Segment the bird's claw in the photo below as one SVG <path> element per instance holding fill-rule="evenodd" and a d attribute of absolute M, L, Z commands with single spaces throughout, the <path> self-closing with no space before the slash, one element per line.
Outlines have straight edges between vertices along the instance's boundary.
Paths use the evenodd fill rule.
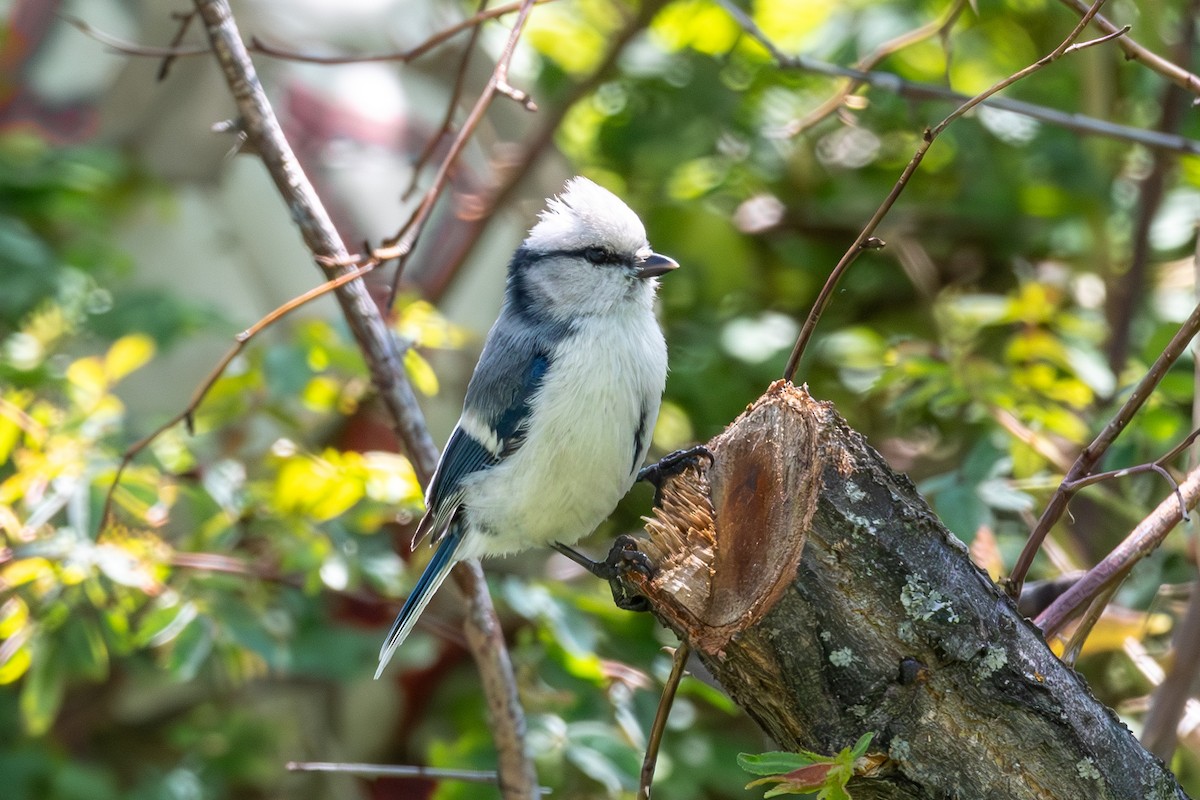
<path fill-rule="evenodd" d="M 689 466 L 698 466 L 700 458 L 707 458 L 710 465 L 715 462 L 715 457 L 711 450 L 705 445 L 698 445 L 690 448 L 682 449 L 671 452 L 655 463 L 647 465 L 639 471 L 636 480 L 648 482 L 655 487 L 655 504 L 659 505 L 662 483 L 667 478 L 681 473 Z"/>
<path fill-rule="evenodd" d="M 637 593 L 626 577 L 633 573 L 637 573 L 648 579 L 654 575 L 654 568 L 648 555 L 639 549 L 639 540 L 627 533 L 617 537 L 604 562 L 598 564 L 606 572 L 615 605 L 625 610 L 639 612 L 650 610 L 647 598 Z"/>
<path fill-rule="evenodd" d="M 602 561 L 592 560 L 570 547 L 556 543 L 553 547 L 599 578 L 608 582 L 613 594 L 614 603 L 620 608 L 631 611 L 646 611 L 650 607 L 646 598 L 636 593 L 627 578 L 632 573 L 637 573 L 648 579 L 654 575 L 654 567 L 648 555 L 638 549 L 639 539 L 624 533 L 616 538 L 606 558 Z"/>

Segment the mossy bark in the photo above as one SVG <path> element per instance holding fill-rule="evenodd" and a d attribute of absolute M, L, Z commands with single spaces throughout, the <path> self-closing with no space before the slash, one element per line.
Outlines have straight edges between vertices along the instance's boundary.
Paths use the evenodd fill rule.
<path fill-rule="evenodd" d="M 1085 682 L 1052 654 L 1037 630 L 970 560 L 964 546 L 943 527 L 907 478 L 894 472 L 832 409 L 793 385 L 780 381 L 709 445 L 713 457 L 665 481 L 642 548 L 656 567 L 652 578 L 629 578 L 660 620 L 689 642 L 719 683 L 780 746 L 834 754 L 868 731 L 875 732 L 868 772 L 850 784 L 855 798 L 1138 799 L 1186 797 L 1171 773 L 1141 746 L 1112 711 L 1094 698 Z"/>

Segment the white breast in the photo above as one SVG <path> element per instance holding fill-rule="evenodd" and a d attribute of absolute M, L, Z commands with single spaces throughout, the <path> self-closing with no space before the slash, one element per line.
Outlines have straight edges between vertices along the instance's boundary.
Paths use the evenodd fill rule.
<path fill-rule="evenodd" d="M 532 405 L 532 418 L 536 420 L 520 448 L 505 461 L 484 473 L 467 491 L 465 502 L 469 518 L 478 528 L 463 544 L 463 557 L 504 554 L 554 542 L 572 543 L 589 533 L 608 516 L 631 486 L 644 458 L 659 408 L 667 371 L 666 345 L 657 323 L 648 308 L 630 307 L 628 315 L 608 315 L 581 319 L 574 335 L 556 351 L 543 385 Z M 633 445 L 644 410 L 646 416 L 641 451 L 635 454 Z"/>

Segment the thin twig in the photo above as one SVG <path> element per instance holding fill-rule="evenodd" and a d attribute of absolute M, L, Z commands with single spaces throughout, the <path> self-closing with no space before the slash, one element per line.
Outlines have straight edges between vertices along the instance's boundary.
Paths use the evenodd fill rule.
<path fill-rule="evenodd" d="M 183 46 L 176 43 L 165 47 L 129 42 L 99 29 L 82 19 L 64 13 L 61 17 L 63 21 L 79 30 L 87 36 L 123 55 L 161 59 L 166 60 L 210 54 L 210 48 L 200 45 Z"/>
<path fill-rule="evenodd" d="M 1020 589 L 1036 554 L 1051 529 L 1064 513 L 1078 483 L 1089 475 L 1118 435 L 1123 431 L 1200 329 L 1200 305 L 1197 305 L 1115 415 L 1091 443 L 1083 449 L 1051 498 L 1029 537 L 1009 577 L 1007 586 L 1010 596 L 1019 596 Z"/>
<path fill-rule="evenodd" d="M 332 277 L 350 271 L 345 266 L 353 261 L 309 180 L 300 167 L 272 109 L 238 31 L 227 0 L 194 0 L 248 135 L 248 139 L 274 181 L 317 264 Z M 403 368 L 398 345 L 361 279 L 349 281 L 334 291 L 368 366 L 374 383 L 393 420 L 396 431 L 420 479 L 427 482 L 436 467 L 438 452 L 426 427 L 412 387 Z M 536 797 L 537 777 L 525 749 L 524 713 L 517 701 L 512 667 L 501 637 L 497 646 L 493 639 L 487 649 L 471 648 L 481 675 L 499 759 L 502 788 L 506 799 Z M 490 625 L 499 628 L 491 608 L 475 607 L 476 599 L 487 592 L 477 562 L 464 561 L 455 568 L 456 582 L 475 588 L 468 593 L 467 639 L 475 641 L 471 627 L 490 612 Z M 533 1 L 524 0 L 522 17 Z M 507 688 L 502 692 L 492 691 L 497 684 Z"/>
<path fill-rule="evenodd" d="M 1106 608 L 1123 580 L 1123 576 L 1113 582 L 1092 600 L 1064 647 L 1061 661 L 1069 666 L 1074 667 L 1089 635 L 1102 616 Z"/>
<path fill-rule="evenodd" d="M 484 22 L 519 11 L 527 5 L 526 0 L 514 0 L 508 3 L 488 9 L 482 10 L 470 17 L 435 34 L 418 45 L 406 51 L 375 55 L 320 56 L 303 54 L 268 45 L 253 36 L 250 48 L 265 55 L 284 60 L 330 65 L 381 62 L 392 62 L 407 63 L 419 58 L 446 41 L 467 29 L 476 28 Z M 551 0 L 532 0 L 534 5 L 553 1 Z"/>
<path fill-rule="evenodd" d="M 717 0 L 744 30 L 764 47 L 780 67 L 834 77 L 850 79 L 912 100 L 934 100 L 961 103 L 967 102 L 970 97 L 941 86 L 907 81 L 892 73 L 863 71 L 825 62 L 802 55 L 788 55 L 779 50 L 750 17 L 730 0 Z M 1122 125 L 1079 114 L 1071 113 L 1005 97 L 988 97 L 982 105 L 1011 112 L 1082 134 L 1098 135 L 1142 145 L 1154 149 L 1191 154 L 1200 154 L 1200 142 L 1184 137 Z"/>
<path fill-rule="evenodd" d="M 1155 509 L 1137 525 L 1120 544 L 1037 617 L 1036 623 L 1048 638 L 1056 634 L 1075 616 L 1105 590 L 1118 582 L 1136 562 L 1153 552 L 1167 535 L 1182 519 L 1182 509 L 1193 509 L 1200 498 L 1200 467 L 1192 470 L 1180 485 L 1178 491 L 1183 500 L 1182 506 L 1176 499 L 1175 493 L 1163 499 Z"/>
<path fill-rule="evenodd" d="M 921 142 L 909 163 L 883 202 L 830 273 L 800 331 L 782 376 L 789 381 L 793 379 L 800 360 L 822 314 L 832 298 L 836 286 L 844 274 L 863 251 L 882 246 L 882 242 L 874 236 L 874 232 L 906 187 L 933 142 L 948 126 L 991 96 L 1059 59 L 1074 47 L 1075 41 L 1104 0 L 1097 0 L 1089 14 L 1084 17 L 1058 47 L 1036 62 L 998 82 L 983 92 L 967 100 L 934 127 L 926 129 Z"/>
<path fill-rule="evenodd" d="M 869 71 L 892 54 L 935 35 L 944 35 L 954 24 L 966 6 L 966 0 L 955 0 L 942 17 L 913 30 L 900 35 L 880 45 L 873 52 L 856 63 L 855 68 L 863 72 Z M 846 78 L 836 92 L 803 117 L 785 126 L 779 135 L 786 137 L 793 137 L 809 129 L 841 108 L 849 96 L 866 82 L 852 78 Z"/>
<path fill-rule="evenodd" d="M 186 422 L 189 432 L 193 432 L 193 421 L 195 413 L 205 397 L 229 365 L 251 341 L 254 336 L 286 315 L 307 303 L 343 285 L 364 275 L 377 265 L 374 261 L 326 282 L 281 305 L 250 327 L 235 336 L 235 344 L 228 350 L 196 388 L 183 409 L 129 447 L 123 455 L 105 497 L 101 518 L 101 528 L 111 523 L 113 500 L 124 472 L 135 457 L 166 431 L 181 422 Z"/>
<path fill-rule="evenodd" d="M 180 45 L 196 15 L 194 11 L 190 12 L 175 12 L 172 16 L 179 21 L 179 26 L 170 44 L 171 49 Z M 175 55 L 170 55 L 163 58 L 155 79 L 160 82 L 166 79 L 171 67 L 176 59 Z"/>
<path fill-rule="evenodd" d="M 1135 40 L 1126 35 L 1119 38 L 1119 45 L 1129 59 L 1138 61 L 1194 95 L 1200 95 L 1200 77 L 1150 51 Z M 1122 28 L 1099 14 L 1094 14 L 1094 22 L 1105 33 L 1114 33 Z M 1082 15 L 1089 11 L 1089 4 L 1083 0 L 1060 0 L 1066 5 Z"/>
<path fill-rule="evenodd" d="M 1200 575 L 1192 580 L 1186 610 L 1172 635 L 1172 656 L 1169 670 L 1153 693 L 1143 723 L 1142 741 L 1146 749 L 1168 762 L 1177 747 L 1179 722 L 1189 704 L 1197 703 L 1191 697 L 1197 675 L 1200 671 Z M 1192 425 L 1200 429 L 1200 343 L 1192 342 L 1193 376 Z M 1200 302 L 1200 235 L 1193 243 L 1192 273 L 1195 298 Z M 1189 467 L 1195 467 L 1200 461 L 1200 447 L 1193 447 L 1188 460 Z M 1194 516 L 1191 531 L 1194 540 L 1198 528 Z M 1197 4 L 1193 2 L 1193 13 Z"/>
<path fill-rule="evenodd" d="M 468 69 L 478 38 L 481 27 L 476 25 L 472 30 L 464 49 L 456 74 L 454 85 L 441 123 L 414 163 L 409 184 L 401 196 L 406 202 L 416 189 L 422 171 L 435 150 L 445 136 L 449 134 L 455 112 L 462 94 Z M 480 0 L 479 12 L 482 12 L 486 6 L 487 0 Z"/>
<path fill-rule="evenodd" d="M 382 247 L 371 254 L 381 261 L 400 259 L 388 300 L 388 307 L 392 304 L 399 288 L 399 277 L 402 273 L 404 260 L 411 251 L 445 185 L 452 167 L 497 94 L 504 94 L 517 97 L 516 91 L 508 83 L 508 70 L 527 19 L 535 0 L 523 0 L 511 33 L 487 83 L 452 143 L 415 213 L 397 234 L 383 241 Z"/>
<path fill-rule="evenodd" d="M 1009 411 L 998 407 L 990 407 L 989 412 L 994 420 L 1009 433 L 1045 459 L 1052 465 L 1065 473 L 1071 467 L 1071 458 L 1047 436 L 1031 429 Z"/>
<path fill-rule="evenodd" d="M 1150 471 L 1155 472 L 1163 477 L 1174 489 L 1178 495 L 1178 483 L 1165 466 L 1177 456 L 1193 444 L 1200 435 L 1200 428 L 1192 432 L 1169 452 L 1150 462 L 1100 473 L 1091 474 L 1072 482 L 1067 486 L 1067 490 L 1072 492 L 1105 481 Z M 1186 522 L 1189 518 L 1185 509 L 1182 516 Z M 1183 506 L 1182 497 L 1179 505 Z"/>
<path fill-rule="evenodd" d="M 993 97 L 983 102 L 986 106 L 1019 114 L 1035 120 L 1081 134 L 1100 136 L 1141 145 L 1153 150 L 1200 156 L 1200 142 L 1186 137 L 1123 125 L 1077 113 L 1072 113 L 1006 97 Z M 963 103 L 970 97 L 941 86 L 908 81 L 890 73 L 858 70 L 802 56 L 788 56 L 778 53 L 780 67 L 846 79 L 887 91 L 909 99 Z M 75 18 L 64 16 L 65 20 L 90 36 L 117 51 L 128 55 L 162 58 L 202 55 L 208 52 L 208 48 L 171 48 L 148 46 L 123 41 Z M 323 63 L 346 64 L 367 61 L 404 61 L 410 52 L 360 57 L 326 57 Z M 283 59 L 315 61 L 323 57 L 303 57 L 259 43 L 255 51 Z M 460 32 L 462 23 L 438 35 L 439 43 L 450 37 L 445 34 Z M 490 11 L 516 6 L 515 2 Z M 730 14 L 737 8 L 730 6 Z"/>
<path fill-rule="evenodd" d="M 390 765 L 344 762 L 291 762 L 285 764 L 288 771 L 340 773 L 370 778 L 384 777 L 458 781 L 472 783 L 499 784 L 498 772 L 490 770 L 476 770 L 450 769 L 410 765 Z M 550 794 L 551 790 L 546 787 L 538 787 L 539 794 Z"/>
<path fill-rule="evenodd" d="M 372 55 L 320 56 L 300 53 L 267 44 L 252 36 L 247 50 L 281 60 L 328 65 L 385 62 L 408 63 L 416 60 L 465 30 L 473 29 L 485 22 L 518 11 L 524 4 L 524 0 L 513 0 L 508 3 L 484 10 L 435 34 L 409 50 Z M 181 35 L 177 35 L 168 47 L 145 45 L 127 41 L 99 29 L 79 18 L 64 14 L 62 19 L 91 38 L 124 55 L 168 59 L 207 55 L 211 51 L 207 46 L 184 46 L 180 44 Z M 536 4 L 548 3 L 554 0 L 532 0 Z"/>
<path fill-rule="evenodd" d="M 640 774 L 637 800 L 650 800 L 651 788 L 658 757 L 670 712 L 677 690 L 685 672 L 685 668 L 690 654 L 690 647 L 686 641 L 681 641 L 674 652 L 671 672 L 664 684 L 663 690 L 649 736 Z"/>

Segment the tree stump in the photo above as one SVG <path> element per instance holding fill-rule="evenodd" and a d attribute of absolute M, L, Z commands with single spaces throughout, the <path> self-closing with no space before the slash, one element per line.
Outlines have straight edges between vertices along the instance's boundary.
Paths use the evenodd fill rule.
<path fill-rule="evenodd" d="M 848 786 L 856 798 L 1132 800 L 1187 797 L 1169 770 L 1141 746 L 1112 710 L 1096 700 L 1083 680 L 1054 656 L 1038 631 L 969 558 L 965 546 L 945 529 L 907 478 L 894 472 L 827 404 L 813 400 L 805 389 L 780 381 L 708 445 L 714 456 L 665 481 L 641 546 L 656 568 L 651 578 L 629 577 L 657 618 L 690 644 L 723 688 L 782 747 L 834 754 L 871 730 L 871 769 Z"/>

